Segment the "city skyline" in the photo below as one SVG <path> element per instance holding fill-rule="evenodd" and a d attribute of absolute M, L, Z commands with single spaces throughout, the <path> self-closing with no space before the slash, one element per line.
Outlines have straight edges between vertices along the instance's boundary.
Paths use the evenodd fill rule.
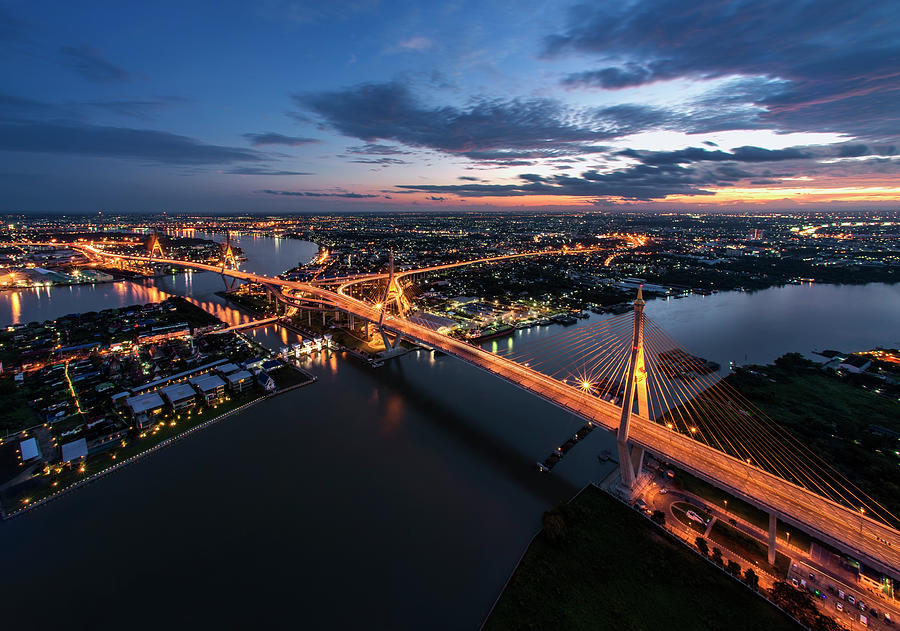
<path fill-rule="evenodd" d="M 860 7 L 838 2 L 704 2 L 691 7 L 665 0 L 575 6 L 571 3 L 449 3 L 437 6 L 360 0 L 334 7 L 300 2 L 191 6 L 164 3 L 107 7 L 98 4 L 35 6 L 13 1 L 0 5 L 0 67 L 6 80 L 0 98 L 3 211 L 8 212 L 307 212 L 498 209 L 797 210 L 888 209 L 900 198 L 897 176 L 898 9 L 881 1 Z"/>

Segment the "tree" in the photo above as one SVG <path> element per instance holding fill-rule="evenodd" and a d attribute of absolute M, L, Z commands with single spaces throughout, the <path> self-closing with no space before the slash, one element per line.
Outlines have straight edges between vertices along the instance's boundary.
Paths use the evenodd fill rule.
<path fill-rule="evenodd" d="M 714 562 L 719 565 L 722 565 L 723 562 L 721 549 L 714 547 L 712 553 L 712 557 Z"/>
<path fill-rule="evenodd" d="M 757 575 L 753 570 L 753 569 L 748 567 L 744 572 L 744 580 L 746 584 L 754 590 L 758 590 L 759 583 L 759 579 Z"/>
<path fill-rule="evenodd" d="M 737 562 L 733 560 L 728 560 L 726 567 L 727 571 L 736 577 L 740 577 L 741 573 L 741 566 Z"/>
<path fill-rule="evenodd" d="M 698 536 L 695 541 L 695 543 L 700 552 L 705 556 L 708 556 L 709 550 L 708 545 L 706 541 L 703 537 Z"/>
<path fill-rule="evenodd" d="M 666 517 L 664 512 L 659 510 L 655 510 L 652 515 L 651 519 L 658 524 L 665 525 Z"/>

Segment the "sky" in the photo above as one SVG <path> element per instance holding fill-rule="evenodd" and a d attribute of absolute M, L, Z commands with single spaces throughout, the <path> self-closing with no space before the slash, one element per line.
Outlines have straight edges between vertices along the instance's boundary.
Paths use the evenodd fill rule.
<path fill-rule="evenodd" d="M 644 210 L 895 209 L 900 199 L 900 6 L 896 0 L 596 0 L 582 4 L 544 0 L 491 0 L 440 2 L 369 0 L 217 2 L 0 1 L 0 212 L 250 212 L 501 209 Z"/>

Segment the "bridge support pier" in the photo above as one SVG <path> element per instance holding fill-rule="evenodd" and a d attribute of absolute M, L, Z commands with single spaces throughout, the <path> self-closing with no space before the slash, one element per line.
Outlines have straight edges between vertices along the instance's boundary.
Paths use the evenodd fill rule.
<path fill-rule="evenodd" d="M 770 565 L 774 565 L 776 560 L 777 544 L 777 516 L 773 513 L 769 513 L 769 526 L 768 549 L 768 562 Z"/>

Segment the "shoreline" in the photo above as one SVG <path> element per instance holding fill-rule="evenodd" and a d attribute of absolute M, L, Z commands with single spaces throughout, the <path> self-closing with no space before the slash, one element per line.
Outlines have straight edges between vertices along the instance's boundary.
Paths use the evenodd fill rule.
<path fill-rule="evenodd" d="M 84 479 L 57 491 L 46 497 L 27 506 L 9 513 L 0 505 L 0 522 L 13 519 L 45 505 L 63 496 L 99 479 L 115 472 L 119 469 L 132 464 L 160 450 L 187 438 L 192 434 L 207 428 L 251 407 L 263 401 L 314 383 L 319 379 L 307 371 L 289 365 L 308 377 L 307 381 L 302 382 L 268 394 L 262 395 L 236 408 L 188 429 L 124 460 L 90 475 Z"/>

